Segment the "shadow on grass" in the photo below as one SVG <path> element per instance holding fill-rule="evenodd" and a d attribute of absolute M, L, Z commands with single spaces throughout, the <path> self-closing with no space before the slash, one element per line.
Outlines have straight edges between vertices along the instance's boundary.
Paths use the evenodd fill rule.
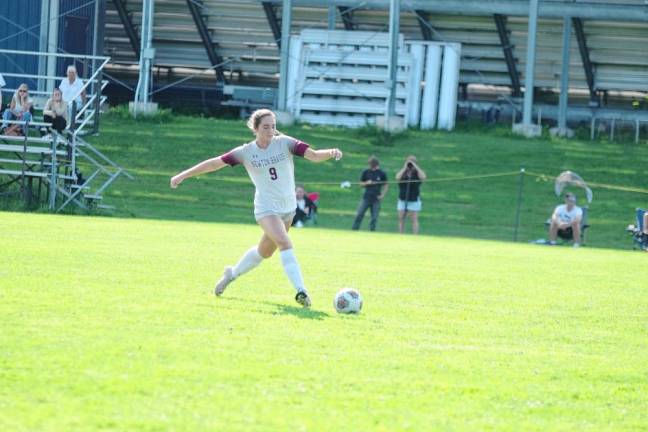
<path fill-rule="evenodd" d="M 307 319 L 322 320 L 331 316 L 328 313 L 305 308 L 301 307 L 278 304 L 274 303 L 266 302 L 266 304 L 273 305 L 277 307 L 277 311 L 282 314 L 292 315 L 303 319 Z"/>
<path fill-rule="evenodd" d="M 233 297 L 226 297 L 226 301 L 245 303 L 258 306 L 254 310 L 257 312 L 275 315 L 279 314 L 286 315 L 292 315 L 302 319 L 325 320 L 323 319 L 331 317 L 331 315 L 325 312 L 305 308 L 298 306 L 289 305 L 267 301 L 256 301 Z M 269 310 L 259 306 L 264 305 L 273 307 L 275 309 Z"/>

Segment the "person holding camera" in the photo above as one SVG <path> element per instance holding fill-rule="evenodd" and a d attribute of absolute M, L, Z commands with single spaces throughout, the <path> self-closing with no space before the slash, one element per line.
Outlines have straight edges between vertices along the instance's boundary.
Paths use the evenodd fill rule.
<path fill-rule="evenodd" d="M 409 215 L 412 225 L 412 230 L 413 234 L 419 234 L 419 228 L 418 213 L 421 211 L 422 205 L 420 198 L 420 184 L 427 178 L 425 173 L 418 164 L 415 156 L 411 155 L 407 157 L 403 166 L 396 175 L 399 186 L 399 197 L 397 205 L 399 224 L 399 232 L 403 234 L 406 216 Z"/>

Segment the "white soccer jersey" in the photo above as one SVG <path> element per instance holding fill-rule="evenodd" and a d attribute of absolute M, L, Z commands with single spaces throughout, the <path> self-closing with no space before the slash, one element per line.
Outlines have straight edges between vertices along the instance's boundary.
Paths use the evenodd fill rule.
<path fill-rule="evenodd" d="M 255 141 L 237 147 L 221 157 L 224 162 L 231 166 L 243 164 L 256 188 L 254 202 L 256 216 L 268 213 L 285 214 L 296 211 L 296 204 L 293 155 L 303 156 L 309 145 L 286 135 L 280 135 L 272 138 L 270 145 L 264 149 L 258 147 Z"/>
<path fill-rule="evenodd" d="M 578 218 L 582 218 L 582 210 L 579 206 L 575 206 L 568 212 L 566 204 L 561 204 L 556 207 L 554 213 L 561 222 L 566 223 L 571 223 L 574 219 Z"/>

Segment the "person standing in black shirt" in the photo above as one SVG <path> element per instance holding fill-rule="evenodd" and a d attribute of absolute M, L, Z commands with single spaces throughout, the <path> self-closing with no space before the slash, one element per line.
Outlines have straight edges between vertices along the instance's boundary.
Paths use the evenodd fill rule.
<path fill-rule="evenodd" d="M 399 183 L 399 197 L 397 206 L 399 221 L 399 232 L 404 233 L 405 218 L 408 214 L 412 222 L 412 230 L 414 234 L 418 234 L 419 230 L 418 213 L 421 211 L 422 205 L 420 198 L 420 186 L 422 181 L 426 180 L 426 173 L 419 167 L 415 156 L 408 156 L 401 170 L 396 174 L 396 178 Z"/>
<path fill-rule="evenodd" d="M 388 190 L 387 175 L 380 169 L 378 160 L 375 156 L 371 156 L 368 161 L 369 169 L 364 170 L 361 176 L 361 186 L 365 188 L 362 200 L 358 207 L 356 217 L 352 227 L 353 231 L 359 229 L 367 209 L 370 209 L 371 214 L 370 231 L 375 231 L 380 208 L 380 204 Z"/>

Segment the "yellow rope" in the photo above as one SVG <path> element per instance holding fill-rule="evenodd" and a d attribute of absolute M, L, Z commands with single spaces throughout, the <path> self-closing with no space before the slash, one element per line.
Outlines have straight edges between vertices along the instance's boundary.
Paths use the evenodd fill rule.
<path fill-rule="evenodd" d="M 641 188 L 629 186 L 615 185 L 601 183 L 587 182 L 587 185 L 594 188 L 598 188 L 611 190 L 615 190 L 627 192 L 632 192 L 637 193 L 648 194 L 648 189 Z M 553 180 L 554 176 L 543 174 L 536 173 L 527 171 L 526 174 L 547 180 Z"/>

